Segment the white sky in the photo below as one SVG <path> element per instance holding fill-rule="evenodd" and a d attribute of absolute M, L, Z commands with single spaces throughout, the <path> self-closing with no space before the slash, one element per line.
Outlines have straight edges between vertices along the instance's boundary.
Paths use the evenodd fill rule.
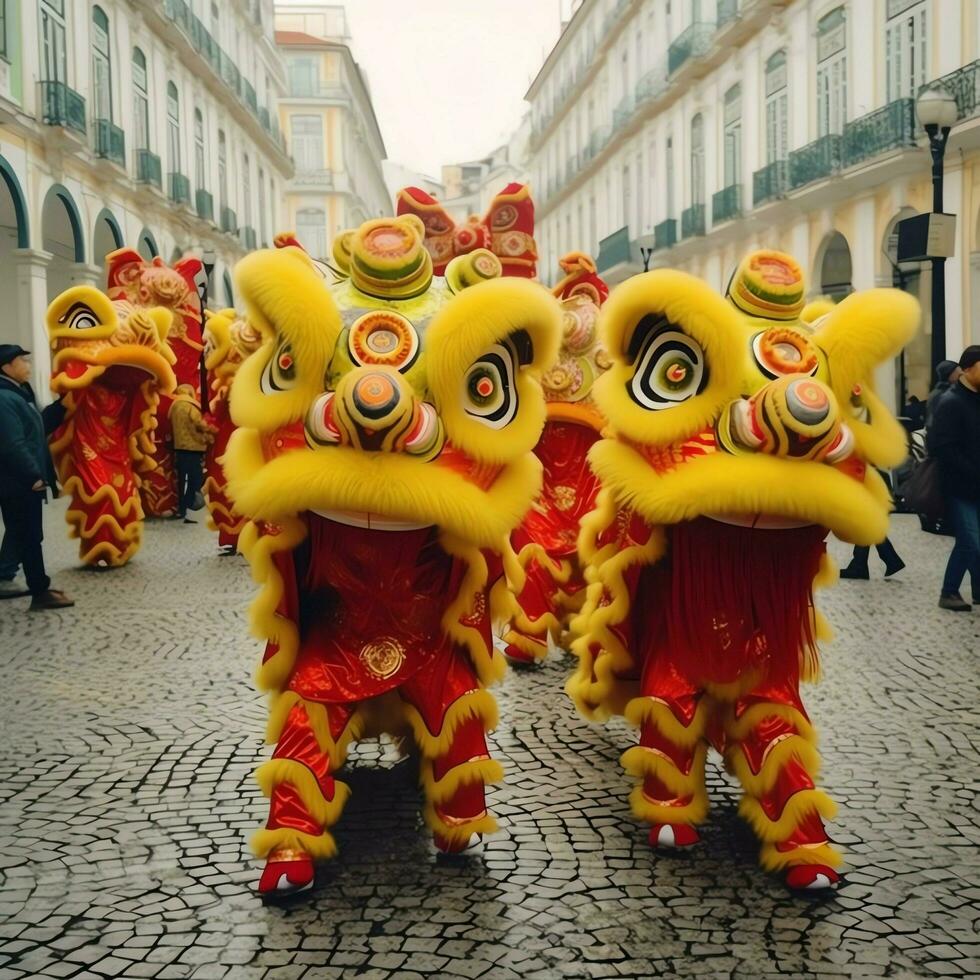
<path fill-rule="evenodd" d="M 347 0 L 345 4 L 355 58 L 366 73 L 389 159 L 439 179 L 441 165 L 484 156 L 510 136 L 528 107 L 522 97 L 559 33 L 561 0 Z"/>

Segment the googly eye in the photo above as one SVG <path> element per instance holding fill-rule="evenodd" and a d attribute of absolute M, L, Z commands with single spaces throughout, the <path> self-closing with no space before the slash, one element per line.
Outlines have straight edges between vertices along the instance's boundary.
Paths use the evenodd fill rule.
<path fill-rule="evenodd" d="M 788 328 L 777 327 L 757 334 L 752 341 L 753 354 L 761 372 L 771 379 L 793 374 L 814 374 L 818 367 L 818 359 L 816 349 L 809 339 L 796 331 Z"/>
<path fill-rule="evenodd" d="M 284 341 L 274 352 L 264 369 L 261 381 L 261 389 L 266 394 L 272 394 L 283 391 L 289 390 L 295 386 L 297 379 L 297 374 L 294 356 L 289 343 Z"/>
<path fill-rule="evenodd" d="M 72 330 L 84 330 L 102 326 L 96 314 L 85 303 L 75 303 L 57 321 Z"/>
<path fill-rule="evenodd" d="M 703 389 L 707 379 L 703 350 L 693 339 L 679 330 L 667 329 L 652 334 L 640 349 L 636 362 L 637 366 L 628 388 L 631 397 L 644 408 L 661 410 L 683 402 L 697 394 Z"/>
<path fill-rule="evenodd" d="M 396 368 L 402 372 L 407 371 L 415 362 L 419 354 L 420 346 L 419 335 L 410 321 L 394 311 L 378 310 L 364 314 L 352 324 L 348 337 L 348 350 L 353 361 L 359 365 L 382 365 Z"/>
<path fill-rule="evenodd" d="M 463 401 L 466 413 L 493 428 L 503 428 L 513 419 L 517 409 L 517 393 L 515 383 L 515 354 L 508 345 L 494 345 L 480 358 L 471 365 L 464 378 L 463 389 Z"/>

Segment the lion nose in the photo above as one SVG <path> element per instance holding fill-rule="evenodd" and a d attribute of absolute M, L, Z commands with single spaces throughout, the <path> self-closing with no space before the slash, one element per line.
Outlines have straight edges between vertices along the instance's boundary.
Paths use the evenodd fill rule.
<path fill-rule="evenodd" d="M 395 412 L 401 399 L 401 392 L 391 378 L 381 373 L 372 373 L 360 377 L 352 387 L 351 396 L 353 406 L 362 417 L 377 422 L 382 421 Z"/>
<path fill-rule="evenodd" d="M 786 408 L 793 421 L 805 428 L 819 426 L 827 420 L 831 410 L 831 405 L 828 390 L 819 382 L 806 378 L 792 380 L 786 387 L 785 396 Z"/>

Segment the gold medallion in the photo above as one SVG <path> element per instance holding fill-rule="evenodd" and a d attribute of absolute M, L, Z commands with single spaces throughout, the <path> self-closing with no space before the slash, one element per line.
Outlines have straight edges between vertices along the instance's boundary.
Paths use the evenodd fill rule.
<path fill-rule="evenodd" d="M 394 675 L 401 667 L 405 659 L 404 649 L 398 641 L 388 636 L 364 645 L 359 654 L 359 658 L 367 671 L 374 677 L 380 679 L 386 679 Z"/>

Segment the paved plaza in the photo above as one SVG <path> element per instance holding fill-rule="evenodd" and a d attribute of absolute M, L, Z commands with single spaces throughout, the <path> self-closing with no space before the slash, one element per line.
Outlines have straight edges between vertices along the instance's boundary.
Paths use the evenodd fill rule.
<path fill-rule="evenodd" d="M 756 843 L 736 813 L 738 790 L 715 762 L 709 767 L 713 808 L 699 848 L 681 856 L 654 856 L 627 808 L 628 785 L 617 760 L 632 737 L 622 722 L 598 728 L 581 721 L 561 691 L 570 664 L 557 657 L 536 673 L 510 673 L 497 691 L 502 719 L 491 746 L 506 767 L 506 781 L 489 795 L 502 827 L 479 856 L 454 864 L 437 863 L 420 819 L 412 761 L 400 762 L 391 748 L 368 742 L 353 751 L 345 776 L 354 793 L 336 833 L 341 856 L 322 870 L 315 894 L 286 909 L 264 907 L 252 892 L 259 875 L 246 843 L 266 808 L 250 773 L 268 751 L 261 740 L 266 711 L 250 680 L 260 645 L 246 634 L 245 611 L 253 590 L 243 558 L 218 558 L 216 538 L 202 526 L 150 523 L 143 548 L 129 568 L 108 572 L 78 570 L 58 504 L 47 510 L 47 548 L 56 583 L 78 600 L 74 610 L 31 615 L 25 599 L 0 605 L 2 749 L 0 753 L 0 978 L 254 978 L 413 977 L 521 978 L 699 976 L 716 978 L 980 976 L 980 820 L 977 809 L 980 714 L 980 610 L 956 616 L 936 609 L 937 587 L 950 539 L 923 535 L 912 517 L 896 517 L 894 539 L 909 566 L 894 582 L 842 583 L 822 603 L 839 636 L 824 652 L 825 682 L 807 693 L 825 757 L 822 782 L 841 806 L 831 830 L 848 859 L 843 888 L 827 900 L 794 897 L 755 865 Z"/>

